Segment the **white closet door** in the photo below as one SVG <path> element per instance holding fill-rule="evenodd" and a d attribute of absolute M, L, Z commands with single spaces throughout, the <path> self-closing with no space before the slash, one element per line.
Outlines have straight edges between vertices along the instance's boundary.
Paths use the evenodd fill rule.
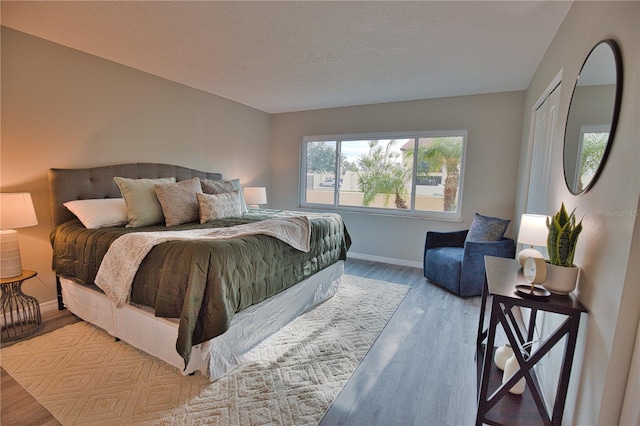
<path fill-rule="evenodd" d="M 535 111 L 535 124 L 531 157 L 531 162 L 526 212 L 536 214 L 548 214 L 547 208 L 548 190 L 550 179 L 553 147 L 555 143 L 562 143 L 561 139 L 556 141 L 558 110 L 560 95 L 560 83 L 549 94 Z M 551 356 L 545 359 L 545 363 L 536 364 L 536 371 L 546 405 L 550 407 L 555 399 L 562 358 L 558 359 L 557 348 L 553 348 Z M 553 314 L 549 315 L 545 312 L 538 312 L 534 341 L 546 337 L 559 326 L 559 318 Z M 530 313 L 528 309 L 522 309 L 522 315 L 526 323 L 528 323 Z M 546 247 L 536 247 L 547 257 Z M 536 350 L 540 343 L 535 342 L 532 347 Z"/>
<path fill-rule="evenodd" d="M 551 158 L 552 148 L 555 142 L 554 139 L 556 132 L 559 102 L 560 98 L 560 85 L 558 85 L 547 97 L 536 111 L 530 174 L 528 195 L 526 213 L 547 214 L 546 205 L 551 163 Z"/>

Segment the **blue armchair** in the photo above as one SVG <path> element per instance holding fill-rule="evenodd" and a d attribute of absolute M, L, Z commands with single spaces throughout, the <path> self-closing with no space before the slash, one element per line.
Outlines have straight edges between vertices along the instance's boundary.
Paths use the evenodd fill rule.
<path fill-rule="evenodd" d="M 499 241 L 489 242 L 478 242 L 466 241 L 468 230 L 449 232 L 427 232 L 425 241 L 424 260 L 424 276 L 432 282 L 439 285 L 460 296 L 467 297 L 481 295 L 483 291 L 485 276 L 484 255 L 509 258 L 515 258 L 515 243 L 513 239 L 502 237 Z"/>

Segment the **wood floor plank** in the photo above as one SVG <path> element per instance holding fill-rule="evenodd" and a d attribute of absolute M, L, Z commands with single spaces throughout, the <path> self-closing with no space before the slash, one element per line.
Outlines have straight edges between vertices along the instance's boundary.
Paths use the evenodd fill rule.
<path fill-rule="evenodd" d="M 20 425 L 60 425 L 60 423 L 51 415 L 49 411 L 27 392 L 3 369 L 1 369 L 0 395 L 1 401 L 0 422 L 3 426 Z"/>
<path fill-rule="evenodd" d="M 34 398 L 2 368 L 0 368 L 1 377 L 0 386 L 0 424 L 4 426 L 19 425 L 34 425 L 45 426 L 60 425 L 60 423 L 53 417 L 49 411 Z M 56 311 L 43 312 L 42 316 L 44 324 L 43 329 L 29 338 L 35 337 L 81 320 L 67 311 Z M 1 347 L 8 347 L 25 339 L 20 340 L 0 343 Z"/>
<path fill-rule="evenodd" d="M 480 298 L 463 299 L 427 282 L 422 275 L 421 269 L 376 264 L 373 266 L 363 261 L 349 261 L 345 269 L 345 273 L 409 285 L 411 289 L 379 337 L 321 421 L 320 425 L 389 425 L 396 424 L 419 425 L 450 425 L 473 424 L 475 419 L 476 393 L 475 336 L 479 311 Z"/>

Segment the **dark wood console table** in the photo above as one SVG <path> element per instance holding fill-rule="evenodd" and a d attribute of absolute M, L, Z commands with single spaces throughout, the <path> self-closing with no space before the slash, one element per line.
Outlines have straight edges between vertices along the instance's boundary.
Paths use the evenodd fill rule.
<path fill-rule="evenodd" d="M 485 256 L 486 278 L 478 327 L 477 342 L 477 349 L 479 368 L 479 389 L 476 425 L 488 424 L 497 425 L 535 424 L 535 420 L 545 425 L 561 425 L 581 314 L 588 311 L 572 293 L 566 296 L 558 296 L 554 295 L 544 298 L 521 297 L 515 290 L 515 284 L 526 284 L 518 260 Z M 564 353 L 556 395 L 551 415 L 547 411 L 536 375 L 533 367 L 566 335 Z M 502 374 L 493 363 L 496 328 L 498 324 L 502 326 L 521 368 L 510 380 L 501 384 Z M 533 340 L 537 311 L 552 312 L 566 316 L 562 324 L 533 350 L 524 344 Z M 524 328 L 518 323 L 511 309 L 516 306 L 531 308 L 529 323 Z M 523 395 L 511 395 L 508 390 L 523 377 L 526 379 L 526 389 Z M 492 296 L 488 328 L 484 328 L 485 307 L 488 296 Z"/>

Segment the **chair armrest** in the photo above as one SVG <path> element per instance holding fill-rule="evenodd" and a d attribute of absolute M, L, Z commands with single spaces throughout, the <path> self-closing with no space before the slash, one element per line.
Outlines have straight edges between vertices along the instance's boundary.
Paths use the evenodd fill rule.
<path fill-rule="evenodd" d="M 443 247 L 464 247 L 464 245 L 468 230 L 461 230 L 463 231 L 443 232 L 439 232 L 431 231 L 427 232 L 425 240 L 425 254 L 428 249 Z"/>
<path fill-rule="evenodd" d="M 465 242 L 464 251 L 461 268 L 461 295 L 476 295 L 481 294 L 484 283 L 485 275 L 484 256 L 491 256 L 509 258 L 515 258 L 515 243 L 513 239 L 509 238 L 503 238 L 502 240 L 491 242 Z"/>

